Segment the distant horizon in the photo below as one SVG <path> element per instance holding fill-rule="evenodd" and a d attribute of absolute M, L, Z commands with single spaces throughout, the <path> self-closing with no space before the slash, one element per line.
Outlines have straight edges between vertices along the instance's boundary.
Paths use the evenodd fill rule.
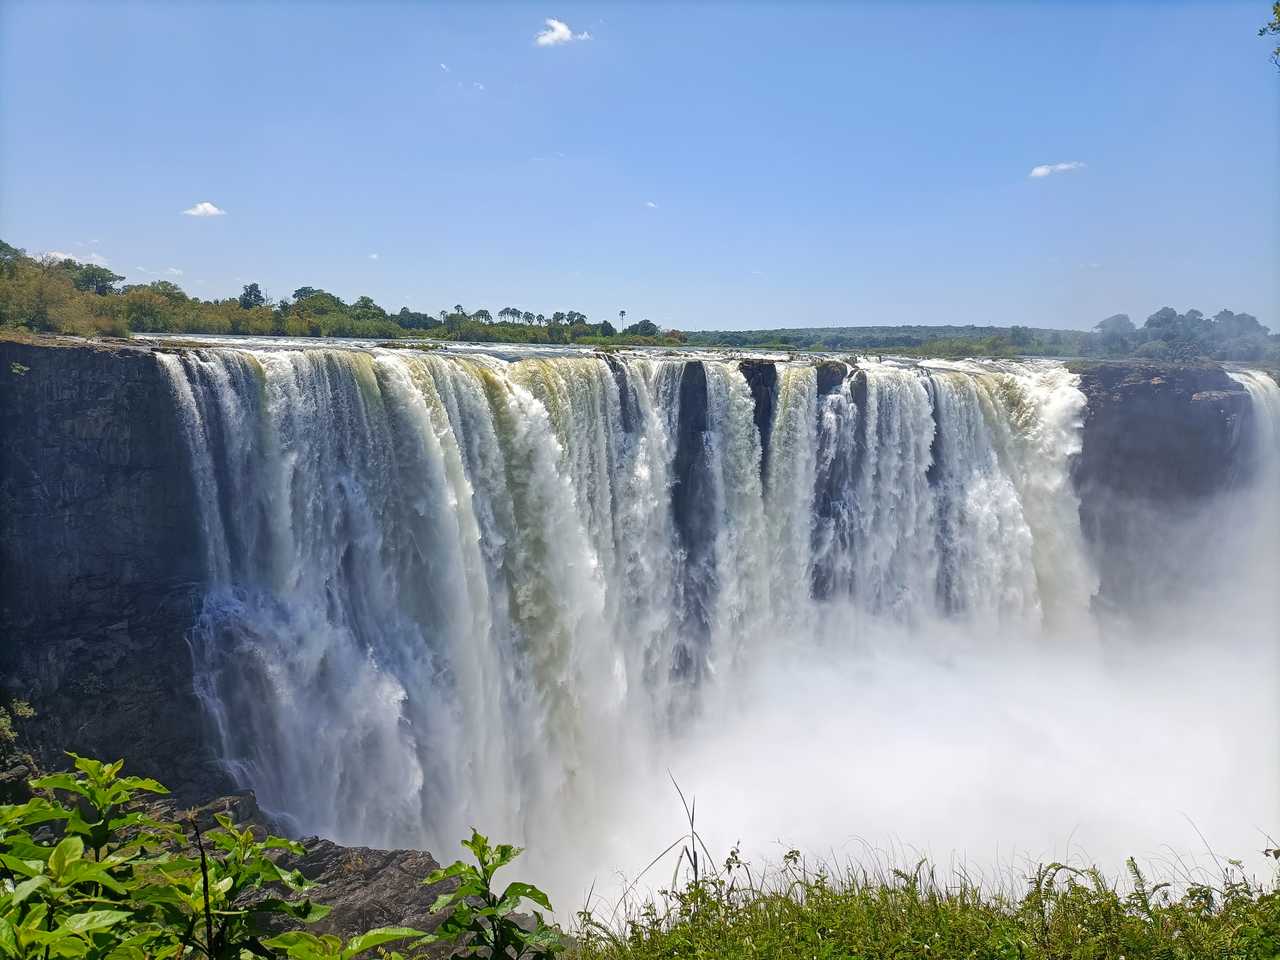
<path fill-rule="evenodd" d="M 757 3 L 748 7 L 608 5 L 248 5 L 50 2 L 1 5 L 0 236 L 34 255 L 49 253 L 107 266 L 133 284 L 170 279 L 201 300 L 235 297 L 251 281 L 278 299 L 310 284 L 351 302 L 366 294 L 388 309 L 433 312 L 452 306 L 580 311 L 593 320 L 640 319 L 691 332 L 942 325 L 1084 330 L 1119 312 L 1140 323 L 1159 308 L 1245 311 L 1280 330 L 1280 136 L 1280 76 L 1258 31 L 1270 12 L 1266 2 L 896 6 Z"/>

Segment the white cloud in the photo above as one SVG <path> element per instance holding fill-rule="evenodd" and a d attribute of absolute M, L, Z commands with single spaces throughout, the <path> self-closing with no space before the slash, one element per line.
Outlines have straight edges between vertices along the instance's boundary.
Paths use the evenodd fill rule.
<path fill-rule="evenodd" d="M 651 209 L 657 209 L 657 204 L 652 201 L 646 201 L 645 206 Z"/>
<path fill-rule="evenodd" d="M 181 212 L 185 215 L 200 217 L 208 217 L 225 215 L 226 211 L 218 207 L 210 201 L 200 201 L 190 208 Z"/>
<path fill-rule="evenodd" d="M 43 254 L 43 258 L 53 258 L 60 261 L 67 259 L 73 260 L 80 263 L 91 264 L 105 267 L 109 265 L 109 261 L 104 257 L 96 252 L 85 255 L 54 250 L 50 250 Z"/>
<path fill-rule="evenodd" d="M 443 72 L 448 73 L 451 71 L 448 65 L 442 62 L 438 64 L 440 68 Z"/>
<path fill-rule="evenodd" d="M 1043 178 L 1055 173 L 1066 172 L 1072 171 L 1084 168 L 1087 165 L 1081 161 L 1070 161 L 1050 164 L 1046 164 L 1038 165 L 1032 168 L 1028 176 L 1031 178 Z"/>
<path fill-rule="evenodd" d="M 545 29 L 536 34 L 534 40 L 535 44 L 544 47 L 558 45 L 577 40 L 591 40 L 591 35 L 585 31 L 575 34 L 565 22 L 549 17 L 545 22 Z"/>
<path fill-rule="evenodd" d="M 473 86 L 477 91 L 484 92 L 486 88 L 485 88 L 484 84 L 477 81 L 478 82 L 473 82 Z"/>
<path fill-rule="evenodd" d="M 174 267 L 169 267 L 164 271 L 166 275 L 175 276 L 180 277 L 184 275 L 184 271 L 182 269 Z"/>
<path fill-rule="evenodd" d="M 376 261 L 380 258 L 378 252 L 368 253 L 368 259 Z"/>

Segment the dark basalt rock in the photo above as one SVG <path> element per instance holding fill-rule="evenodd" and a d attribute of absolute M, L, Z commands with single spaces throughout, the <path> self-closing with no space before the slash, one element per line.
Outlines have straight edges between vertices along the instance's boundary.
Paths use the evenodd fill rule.
<path fill-rule="evenodd" d="M 1084 424 L 1084 446 L 1072 476 L 1081 494 L 1096 486 L 1115 493 L 1165 500 L 1203 497 L 1228 487 L 1238 478 L 1239 448 L 1251 407 L 1248 393 L 1219 366 L 1151 364 L 1118 362 L 1077 365 L 1081 389 L 1088 401 Z"/>
<path fill-rule="evenodd" d="M 1087 400 L 1081 453 L 1073 465 L 1072 479 L 1079 498 L 1082 529 L 1092 551 L 1100 580 L 1098 601 L 1102 606 L 1141 609 L 1144 604 L 1159 604 L 1193 585 L 1183 582 L 1191 565 L 1174 561 L 1194 548 L 1195 530 L 1203 530 L 1204 512 L 1212 507 L 1216 496 L 1244 481 L 1249 459 L 1245 441 L 1252 412 L 1249 394 L 1219 366 L 1210 364 L 1179 365 L 1130 362 L 1074 364 Z"/>
<path fill-rule="evenodd" d="M 429 932 L 437 927 L 446 914 L 433 914 L 429 909 L 438 895 L 447 889 L 449 882 L 426 887 L 422 881 L 440 865 L 428 852 L 407 849 L 385 850 L 366 847 L 349 847 L 315 836 L 299 839 L 303 854 L 281 853 L 278 862 L 290 869 L 296 869 L 316 885 L 305 894 L 313 902 L 332 908 L 324 919 L 306 925 L 274 917 L 271 924 L 276 930 L 295 926 L 315 934 L 334 934 L 347 938 L 381 926 L 405 926 Z M 270 834 L 288 836 L 288 832 L 261 809 L 252 790 L 234 792 L 191 806 L 166 798 L 147 805 L 150 812 L 168 820 L 193 819 L 203 831 L 217 829 L 216 814 L 226 813 L 239 828 L 251 827 L 259 840 Z M 278 896 L 286 891 L 266 889 L 260 896 Z"/>
<path fill-rule="evenodd" d="M 842 361 L 821 360 L 816 364 L 817 374 L 817 392 L 820 397 L 837 392 L 850 372 L 850 367 Z"/>
<path fill-rule="evenodd" d="M 766 483 L 769 455 L 769 442 L 776 405 L 778 376 L 775 362 L 771 360 L 755 359 L 746 359 L 739 362 L 739 368 L 751 391 L 754 403 L 754 422 L 760 437 L 762 454 L 761 461 L 761 476 L 762 484 Z"/>
<path fill-rule="evenodd" d="M 600 353 L 602 357 L 611 370 L 619 391 L 621 414 L 621 424 L 624 432 L 629 434 L 633 432 L 639 419 L 637 414 L 635 398 L 630 388 L 626 366 L 615 357 L 608 353 Z"/>
<path fill-rule="evenodd" d="M 203 565 L 194 489 L 168 380 L 150 350 L 139 347 L 0 341 L 0 596 L 0 682 L 8 694 L 30 701 L 38 715 L 23 726 L 40 761 L 56 764 L 63 749 L 109 758 L 127 756 L 135 773 L 159 778 L 199 797 L 228 788 L 207 744 L 201 711 L 193 691 L 190 653 L 185 639 L 201 589 Z"/>
<path fill-rule="evenodd" d="M 697 683 L 704 669 L 709 636 L 715 574 L 714 540 L 715 536 L 714 488 L 710 462 L 708 401 L 706 371 L 702 361 L 690 361 L 685 364 L 680 381 L 676 452 L 674 457 L 672 503 L 674 524 L 684 556 L 682 628 L 673 669 L 675 676 Z"/>

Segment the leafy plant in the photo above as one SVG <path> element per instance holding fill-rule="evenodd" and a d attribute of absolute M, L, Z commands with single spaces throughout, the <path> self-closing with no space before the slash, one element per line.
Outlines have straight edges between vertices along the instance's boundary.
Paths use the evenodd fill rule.
<path fill-rule="evenodd" d="M 315 953 L 304 939 L 267 938 L 266 920 L 273 916 L 306 923 L 322 918 L 329 910 L 303 897 L 276 896 L 303 893 L 311 886 L 299 872 L 279 865 L 281 853 L 301 854 L 299 844 L 272 836 L 258 841 L 251 829 L 238 829 L 227 814 L 216 815 L 217 828 L 204 833 L 192 816 L 178 823 L 153 816 L 145 807 L 144 798 L 169 792 L 155 780 L 121 775 L 123 762 L 107 763 L 73 755 L 74 770 L 33 780 L 31 786 L 42 793 L 24 804 L 0 806 L 0 957 L 81 958 L 123 960 L 172 957 L 207 958 L 353 956 L 392 940 L 423 936 L 420 931 L 398 928 L 374 930 L 338 947 L 339 953 Z"/>
<path fill-rule="evenodd" d="M 461 941 L 463 954 L 494 960 L 512 958 L 516 960 L 549 960 L 564 948 L 559 930 L 545 923 L 541 912 L 533 911 L 533 921 L 527 929 L 517 921 L 515 912 L 526 899 L 549 911 L 551 906 L 545 893 L 533 885 L 512 881 L 499 895 L 493 891 L 492 882 L 495 872 L 521 855 L 522 849 L 508 844 L 491 845 L 488 839 L 473 828 L 471 838 L 462 843 L 475 857 L 476 865 L 459 861 L 433 872 L 423 883 L 432 885 L 448 880 L 457 880 L 455 889 L 438 896 L 431 911 L 453 910 L 436 932 L 423 938 L 423 944 L 451 941 Z"/>

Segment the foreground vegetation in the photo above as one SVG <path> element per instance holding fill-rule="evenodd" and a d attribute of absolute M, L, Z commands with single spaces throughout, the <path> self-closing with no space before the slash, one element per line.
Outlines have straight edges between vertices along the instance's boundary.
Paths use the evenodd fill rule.
<path fill-rule="evenodd" d="M 75 771 L 33 779 L 29 786 L 38 794 L 24 803 L 0 806 L 0 957 L 142 960 L 149 958 L 293 958 L 297 960 L 348 960 L 363 955 L 421 955 L 440 944 L 491 957 L 548 960 L 562 949 L 562 936 L 535 912 L 531 921 L 517 922 L 516 912 L 525 900 L 549 908 L 545 894 L 529 884 L 511 883 L 500 894 L 491 888 L 494 873 L 521 853 L 511 845 L 493 845 L 476 832 L 466 843 L 477 864 L 458 862 L 423 879 L 423 883 L 444 887 L 432 906 L 442 922 L 434 933 L 405 927 L 379 927 L 344 940 L 331 934 L 319 935 L 300 928 L 323 919 L 330 910 L 306 896 L 312 886 L 285 858 L 303 854 L 302 845 L 234 824 L 228 814 L 215 814 L 216 827 L 202 827 L 195 816 L 165 816 L 146 804 L 145 797 L 168 793 L 156 780 L 121 776 L 123 761 L 109 764 L 73 755 Z"/>
<path fill-rule="evenodd" d="M 619 329 L 607 321 L 592 324 L 580 311 L 554 311 L 549 316 L 508 306 L 492 314 L 486 309 L 467 311 L 460 304 L 432 315 L 403 308 L 393 315 L 365 295 L 350 304 L 324 290 L 306 285 L 280 301 L 269 300 L 256 283 L 247 284 L 238 297 L 210 301 L 191 296 L 170 280 L 120 286 L 124 278 L 104 266 L 65 258 L 35 258 L 0 240 L 0 327 L 82 336 L 124 336 L 131 332 L 171 334 L 230 334 L 247 336 L 346 337 L 389 339 L 413 337 L 456 341 L 607 345 L 680 345 L 685 334 L 661 330 L 647 319 L 625 326 L 625 311 L 619 312 Z"/>
<path fill-rule="evenodd" d="M 1152 884 L 1130 860 L 1128 886 L 1122 890 L 1098 873 L 1055 863 L 1039 868 L 1022 893 L 990 892 L 960 876 L 941 883 L 923 863 L 910 870 L 894 870 L 875 875 L 853 870 L 841 875 L 807 869 L 792 851 L 779 875 L 761 880 L 733 856 L 720 875 L 690 883 L 659 905 L 649 903 L 633 913 L 620 932 L 585 918 L 577 955 L 584 960 L 654 960 L 661 958 L 749 958 L 753 960 L 790 960 L 794 958 L 973 958 L 979 960 L 1245 960 L 1280 958 L 1280 897 L 1275 886 L 1257 885 L 1232 866 L 1217 884 L 1194 882 L 1175 895 L 1166 883 Z"/>
<path fill-rule="evenodd" d="M 73 756 L 75 770 L 32 780 L 33 798 L 0 807 L 0 958 L 333 958 L 465 955 L 486 958 L 546 960 L 563 951 L 580 960 L 624 960 L 766 958 L 963 958 L 1071 960 L 1276 960 L 1280 955 L 1280 894 L 1276 885 L 1251 881 L 1232 863 L 1215 883 L 1183 877 L 1178 889 L 1145 878 L 1131 861 L 1123 890 L 1092 871 L 1055 863 L 1039 868 L 1021 892 L 986 891 L 961 876 L 942 884 L 922 862 L 910 870 L 829 872 L 807 866 L 797 851 L 788 853 L 779 872 L 761 878 L 733 851 L 721 868 L 707 872 L 708 853 L 693 829 L 679 856 L 684 872 L 660 900 L 624 907 L 624 920 L 583 912 L 571 937 L 521 909 L 524 902 L 551 909 L 542 891 L 518 881 L 497 892 L 493 875 L 521 852 L 510 845 L 492 845 L 477 832 L 465 843 L 477 863 L 458 862 L 423 879 L 443 891 L 432 904 L 441 924 L 432 933 L 403 927 L 376 928 L 344 940 L 306 930 L 329 911 L 311 899 L 312 885 L 286 864 L 303 850 L 298 844 L 232 823 L 225 814 L 203 829 L 193 815 L 165 815 L 146 799 L 167 791 L 153 780 L 122 776 L 121 766 Z"/>
<path fill-rule="evenodd" d="M 89 336 L 126 336 L 129 332 L 179 335 L 228 334 L 249 336 L 351 337 L 428 342 L 444 340 L 483 343 L 575 344 L 589 346 L 649 346 L 880 353 L 922 357 L 1015 356 L 1138 358 L 1175 361 L 1222 360 L 1280 364 L 1280 339 L 1250 315 L 1223 310 L 1211 318 L 1194 309 L 1179 313 L 1168 306 L 1151 315 L 1140 328 L 1123 314 L 1107 318 L 1088 331 L 1024 327 L 918 325 L 689 332 L 660 328 L 647 319 L 628 324 L 625 311 L 619 311 L 618 323 L 594 322 L 576 310 L 538 314 L 509 305 L 492 314 L 488 309 L 467 310 L 460 304 L 432 315 L 404 308 L 392 314 L 365 295 L 350 303 L 320 288 L 304 286 L 278 301 L 269 300 L 256 283 L 246 285 L 238 297 L 215 300 L 194 298 L 168 279 L 120 286 L 124 278 L 101 265 L 64 258 L 34 258 L 0 240 L 0 328 Z"/>

